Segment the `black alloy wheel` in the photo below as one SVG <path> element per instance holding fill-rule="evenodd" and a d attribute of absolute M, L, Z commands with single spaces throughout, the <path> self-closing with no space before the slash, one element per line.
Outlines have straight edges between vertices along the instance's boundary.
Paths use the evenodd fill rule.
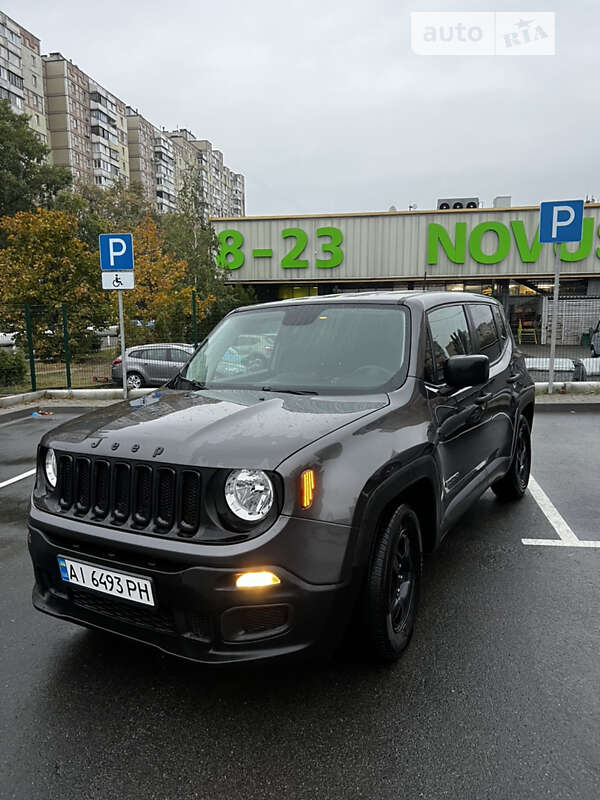
<path fill-rule="evenodd" d="M 363 624 L 369 646 L 369 651 L 378 661 L 389 662 L 397 660 L 408 644 L 412 635 L 417 611 L 422 567 L 422 553 L 419 521 L 414 511 L 407 504 L 402 504 L 397 509 L 379 537 L 372 556 L 367 578 L 363 608 Z"/>
<path fill-rule="evenodd" d="M 507 474 L 502 478 L 494 483 L 491 488 L 500 500 L 519 500 L 525 495 L 529 481 L 531 466 L 531 437 L 529 423 L 525 417 L 520 417 L 514 456 Z"/>

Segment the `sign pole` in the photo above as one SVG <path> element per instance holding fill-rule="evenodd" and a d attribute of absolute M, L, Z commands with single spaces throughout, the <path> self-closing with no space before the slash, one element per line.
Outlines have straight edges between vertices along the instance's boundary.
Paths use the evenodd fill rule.
<path fill-rule="evenodd" d="M 548 394 L 552 394 L 554 378 L 556 345 L 558 322 L 561 255 L 561 243 L 566 242 L 581 242 L 583 227 L 584 200 L 573 201 L 553 201 L 541 203 L 538 231 L 539 244 L 552 243 L 555 247 L 554 285 L 548 384 Z"/>
<path fill-rule="evenodd" d="M 561 263 L 560 252 L 561 245 L 559 242 L 556 246 L 556 253 L 553 296 L 553 304 L 549 367 L 548 395 L 553 393 L 553 388 L 555 365 L 555 356 L 558 320 L 559 285 L 560 281 L 560 261 Z"/>
<path fill-rule="evenodd" d="M 122 294 L 122 290 L 117 290 L 120 328 L 120 335 L 122 355 L 121 354 L 122 362 L 123 388 L 123 396 L 124 400 L 128 400 L 127 381 L 127 361 L 125 339 L 125 333 L 124 318 Z"/>

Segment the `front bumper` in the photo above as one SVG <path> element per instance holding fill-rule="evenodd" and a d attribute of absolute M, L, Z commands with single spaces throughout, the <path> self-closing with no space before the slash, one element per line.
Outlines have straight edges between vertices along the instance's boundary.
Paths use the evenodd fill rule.
<path fill-rule="evenodd" d="M 270 569 L 280 577 L 282 584 L 261 589 L 235 589 L 235 575 L 248 567 L 248 552 L 239 558 L 238 567 L 231 555 L 222 558 L 223 566 L 215 566 L 215 556 L 209 560 L 190 554 L 189 543 L 184 552 L 178 551 L 177 542 L 168 542 L 172 550 L 157 551 L 147 536 L 135 536 L 136 544 L 115 545 L 113 529 L 103 529 L 113 535 L 109 541 L 98 532 L 93 537 L 60 528 L 61 519 L 33 510 L 30 520 L 28 541 L 35 574 L 33 604 L 40 611 L 84 626 L 103 629 L 156 647 L 171 654 L 208 664 L 246 662 L 311 653 L 318 654 L 330 652 L 339 642 L 347 626 L 353 606 L 354 582 L 351 578 L 333 583 L 312 583 L 298 576 L 286 565 L 264 560 L 270 547 L 252 546 L 253 540 L 247 541 L 255 567 Z M 151 608 L 78 587 L 61 580 L 57 559 L 58 555 L 149 578 L 153 583 L 156 607 Z M 286 534 L 294 536 L 294 523 L 307 523 L 289 517 L 285 526 Z M 342 526 L 336 525 L 333 534 L 340 537 Z M 42 522 L 40 517 L 52 519 L 52 525 Z M 322 534 L 323 524 L 314 522 Z M 215 553 L 225 550 L 216 546 Z"/>

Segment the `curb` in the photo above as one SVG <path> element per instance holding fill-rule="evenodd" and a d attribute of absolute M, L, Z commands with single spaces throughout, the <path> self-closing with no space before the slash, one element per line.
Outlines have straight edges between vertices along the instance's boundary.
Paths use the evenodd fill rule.
<path fill-rule="evenodd" d="M 600 394 L 600 381 L 578 382 L 561 382 L 553 381 L 553 394 L 559 395 L 572 394 Z M 548 390 L 548 382 L 535 382 L 535 389 L 536 395 L 541 394 L 547 394 Z"/>
<path fill-rule="evenodd" d="M 35 402 L 44 399 L 73 399 L 122 400 L 122 389 L 49 389 L 9 396 L 0 398 L 0 408 L 5 408 L 13 406 Z M 129 390 L 129 399 L 136 399 L 154 391 L 153 387 L 143 389 Z"/>

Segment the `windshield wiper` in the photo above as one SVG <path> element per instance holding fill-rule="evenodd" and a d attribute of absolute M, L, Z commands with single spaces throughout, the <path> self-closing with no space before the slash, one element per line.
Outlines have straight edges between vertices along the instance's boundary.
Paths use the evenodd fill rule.
<path fill-rule="evenodd" d="M 176 382 L 182 381 L 193 387 L 195 389 L 202 389 L 206 388 L 206 384 L 186 377 L 178 373 L 175 377 Z"/>
<path fill-rule="evenodd" d="M 318 395 L 318 392 L 311 390 L 302 390 L 298 389 L 267 386 L 261 387 L 261 391 L 268 392 L 276 392 L 292 394 L 297 395 Z"/>

